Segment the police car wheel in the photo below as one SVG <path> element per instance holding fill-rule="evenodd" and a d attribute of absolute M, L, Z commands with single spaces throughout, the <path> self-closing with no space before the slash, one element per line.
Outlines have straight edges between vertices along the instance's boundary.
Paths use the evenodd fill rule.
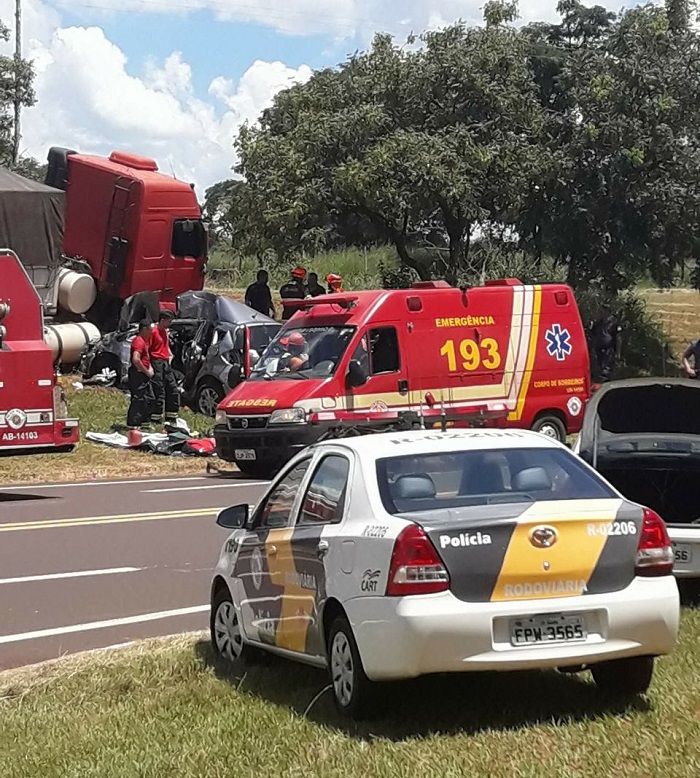
<path fill-rule="evenodd" d="M 532 430 L 557 440 L 562 443 L 566 443 L 566 429 L 562 421 L 557 416 L 544 416 L 537 419 L 532 426 Z"/>
<path fill-rule="evenodd" d="M 365 674 L 351 627 L 346 617 L 338 617 L 331 626 L 328 637 L 328 657 L 329 671 L 333 694 L 336 707 L 341 714 L 356 720 L 366 718 L 370 712 L 374 696 L 375 686 Z"/>
<path fill-rule="evenodd" d="M 235 665 L 246 660 L 249 652 L 247 646 L 243 642 L 239 620 L 229 592 L 223 589 L 215 595 L 211 609 L 210 625 L 212 645 L 216 655 Z"/>
<path fill-rule="evenodd" d="M 631 696 L 643 694 L 648 690 L 653 676 L 654 666 L 654 657 L 633 657 L 630 658 L 599 663 L 591 666 L 591 671 L 597 686 L 604 692 L 617 696 Z"/>

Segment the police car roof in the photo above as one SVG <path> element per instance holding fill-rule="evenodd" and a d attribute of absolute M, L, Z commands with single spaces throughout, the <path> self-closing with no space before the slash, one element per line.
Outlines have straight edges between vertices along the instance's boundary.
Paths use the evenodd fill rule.
<path fill-rule="evenodd" d="M 401 432 L 386 432 L 336 440 L 326 440 L 316 445 L 321 446 L 339 445 L 355 451 L 364 459 L 380 459 L 392 456 L 416 455 L 469 450 L 492 450 L 522 448 L 559 448 L 561 444 L 546 436 L 532 431 L 512 429 L 507 430 L 493 429 L 454 429 L 443 432 L 438 429 Z"/>

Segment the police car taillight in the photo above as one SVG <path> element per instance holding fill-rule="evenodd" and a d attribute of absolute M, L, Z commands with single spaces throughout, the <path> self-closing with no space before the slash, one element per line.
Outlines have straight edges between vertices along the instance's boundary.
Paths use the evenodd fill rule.
<path fill-rule="evenodd" d="M 674 555 L 671 541 L 667 532 L 666 525 L 659 515 L 645 507 L 642 529 L 637 552 L 635 571 L 636 575 L 645 577 L 669 575 L 672 571 L 674 562 Z"/>
<path fill-rule="evenodd" d="M 416 525 L 409 525 L 396 539 L 392 555 L 386 593 L 387 596 L 402 596 L 446 591 L 449 587 L 449 576 L 434 546 L 421 528 Z"/>

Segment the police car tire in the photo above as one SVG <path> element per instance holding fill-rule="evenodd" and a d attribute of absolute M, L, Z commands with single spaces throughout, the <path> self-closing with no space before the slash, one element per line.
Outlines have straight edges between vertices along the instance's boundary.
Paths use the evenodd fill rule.
<path fill-rule="evenodd" d="M 649 688 L 653 676 L 654 666 L 654 657 L 643 656 L 604 662 L 591 666 L 591 671 L 596 684 L 602 691 L 617 696 L 633 696 L 646 693 Z"/>
<path fill-rule="evenodd" d="M 228 605 L 233 611 L 237 623 L 237 618 L 230 593 L 227 589 L 221 588 L 213 598 L 210 616 L 210 629 L 212 648 L 216 656 L 223 661 L 227 662 L 235 669 L 244 665 L 254 659 L 254 649 L 246 644 L 242 642 L 240 652 L 236 658 L 229 657 L 221 650 L 217 637 L 217 625 L 216 627 L 217 615 L 221 608 Z"/>
<path fill-rule="evenodd" d="M 340 615 L 331 625 L 328 635 L 328 667 L 334 702 L 339 713 L 354 720 L 360 720 L 368 718 L 372 712 L 376 712 L 375 706 L 377 685 L 370 681 L 365 674 L 352 629 L 347 619 Z M 338 678 L 338 660 L 344 660 L 346 674 L 344 679 Z M 346 697 L 340 692 L 340 685 L 344 681 Z"/>
<path fill-rule="evenodd" d="M 545 434 L 546 434 L 542 431 L 548 427 L 556 432 L 556 439 L 565 444 L 567 438 L 565 425 L 557 416 L 547 415 L 536 419 L 532 426 L 531 430 Z"/>

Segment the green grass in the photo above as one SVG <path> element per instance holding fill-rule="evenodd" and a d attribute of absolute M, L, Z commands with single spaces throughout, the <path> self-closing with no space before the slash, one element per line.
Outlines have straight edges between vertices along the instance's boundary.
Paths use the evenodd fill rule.
<path fill-rule="evenodd" d="M 205 467 L 203 461 L 196 458 L 175 458 L 134 451 L 121 451 L 87 441 L 83 436 L 88 432 L 112 432 L 113 425 L 125 425 L 128 399 L 120 390 L 89 387 L 79 391 L 73 387 L 73 382 L 78 381 L 79 376 L 68 376 L 62 379 L 66 393 L 71 416 L 79 418 L 83 438 L 74 451 L 69 453 L 31 454 L 0 457 L 0 484 L 27 482 L 84 480 L 117 477 L 125 478 L 166 474 L 191 473 L 201 473 Z M 188 421 L 191 430 L 205 433 L 213 428 L 213 420 L 183 409 L 180 416 Z"/>
<path fill-rule="evenodd" d="M 325 276 L 331 272 L 340 274 L 344 281 L 344 287 L 348 289 L 364 289 L 381 288 L 380 262 L 389 267 L 397 266 L 396 251 L 391 247 L 375 249 L 351 249 L 343 251 L 324 253 L 314 257 L 302 257 L 298 262 L 310 272 L 316 272 L 321 283 L 325 286 Z M 244 289 L 254 281 L 258 266 L 257 260 L 249 257 L 233 257 L 224 251 L 214 251 L 208 263 L 207 285 L 213 288 Z M 289 273 L 296 263 L 290 263 L 289 266 L 266 266 L 270 274 L 270 285 L 274 292 L 288 279 Z"/>
<path fill-rule="evenodd" d="M 241 680 L 213 662 L 207 642 L 185 638 L 142 644 L 134 648 L 68 659 L 39 669 L 28 669 L 0 674 L 0 774 L 5 778 L 129 778 L 172 776 L 187 778 L 347 777 L 496 778 L 689 778 L 700 775 L 700 678 L 697 647 L 700 642 L 700 611 L 685 611 L 679 645 L 672 656 L 659 660 L 650 696 L 625 703 L 604 698 L 587 679 L 547 673 L 468 675 L 426 679 L 387 688 L 377 719 L 362 725 L 345 724 L 335 713 L 328 692 L 306 710 L 327 683 L 322 672 L 273 659 L 252 667 Z"/>

